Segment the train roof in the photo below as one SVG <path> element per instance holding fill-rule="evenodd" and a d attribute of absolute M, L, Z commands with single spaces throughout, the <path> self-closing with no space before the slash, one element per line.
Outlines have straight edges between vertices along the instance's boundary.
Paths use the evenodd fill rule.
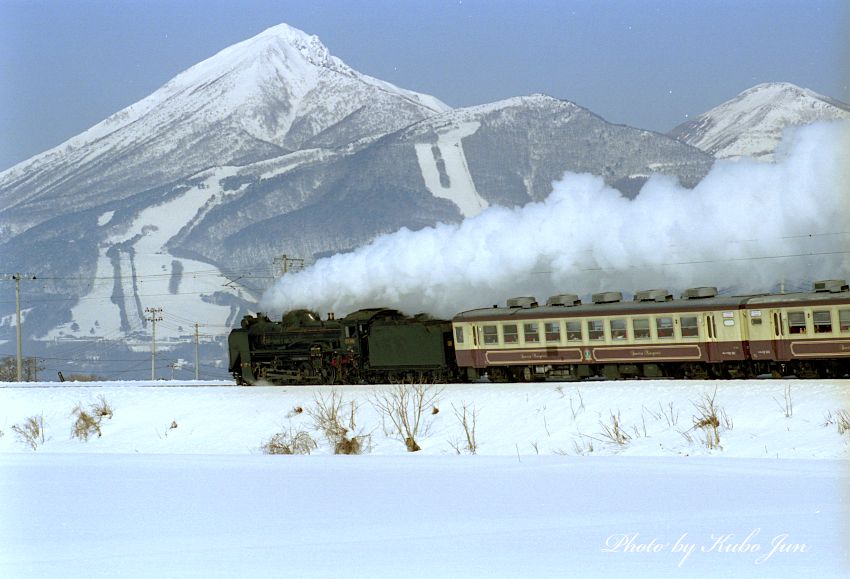
<path fill-rule="evenodd" d="M 816 291 L 781 294 L 764 294 L 733 296 L 720 296 L 672 299 L 657 301 L 613 301 L 605 303 L 584 303 L 576 302 L 572 304 L 537 306 L 533 298 L 514 298 L 508 302 L 521 305 L 517 307 L 502 307 L 482 308 L 461 312 L 453 318 L 454 323 L 472 320 L 537 319 L 575 317 L 626 315 L 634 315 L 683 311 L 730 310 L 758 307 L 776 307 L 802 305 L 809 303 L 821 304 L 838 303 L 850 303 L 850 292 L 844 280 L 836 280 L 841 282 L 820 287 L 820 281 L 815 284 Z M 614 293 L 598 295 L 619 295 Z"/>
<path fill-rule="evenodd" d="M 850 291 L 844 289 L 839 291 L 800 292 L 785 294 L 771 294 L 752 297 L 748 302 L 747 307 L 759 306 L 766 307 L 773 307 L 801 305 L 808 302 L 821 304 L 836 303 L 846 303 L 850 304 Z"/>
<path fill-rule="evenodd" d="M 652 301 L 622 301 L 607 303 L 594 303 L 575 305 L 552 305 L 532 307 L 499 307 L 476 309 L 459 313 L 452 320 L 456 322 L 475 320 L 504 319 L 508 318 L 521 319 L 530 319 L 576 317 L 641 314 L 641 313 L 740 309 L 751 296 L 722 296 L 697 299 L 677 299 L 658 302 Z"/>

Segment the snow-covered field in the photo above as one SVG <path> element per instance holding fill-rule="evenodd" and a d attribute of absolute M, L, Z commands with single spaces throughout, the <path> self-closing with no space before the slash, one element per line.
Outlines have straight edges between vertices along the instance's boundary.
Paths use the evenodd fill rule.
<path fill-rule="evenodd" d="M 331 387 L 238 387 L 187 382 L 7 385 L 0 394 L 0 577 L 542 577 L 630 576 L 845 577 L 850 566 L 850 431 L 839 433 L 841 412 L 850 412 L 850 381 L 777 380 L 773 381 L 682 382 L 668 381 L 450 385 L 422 415 L 431 430 L 416 438 L 423 450 L 407 454 L 403 441 L 384 433 L 381 415 L 370 402 L 392 387 L 353 386 L 337 389 L 346 425 L 355 406 L 354 434 L 371 434 L 371 452 L 361 456 L 336 456 L 309 416 L 317 396 L 330 397 Z M 310 456 L 266 455 L 258 448 L 276 433 L 304 430 L 319 443 Z M 101 421 L 101 434 L 83 442 L 71 437 L 76 404 L 88 409 L 106 400 L 114 415 Z M 706 448 L 706 430 L 694 426 L 701 405 L 713 398 L 717 412 L 719 448 Z M 45 437 L 33 451 L 14 431 L 30 417 L 43 417 Z M 466 406 L 468 419 L 475 411 L 477 455 L 462 454 L 466 434 L 455 412 Z"/>

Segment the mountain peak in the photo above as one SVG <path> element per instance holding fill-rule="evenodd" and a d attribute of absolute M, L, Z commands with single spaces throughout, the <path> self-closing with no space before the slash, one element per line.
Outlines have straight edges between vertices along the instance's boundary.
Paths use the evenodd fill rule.
<path fill-rule="evenodd" d="M 770 161 L 786 127 L 804 125 L 823 120 L 830 120 L 850 117 L 850 105 L 787 82 L 761 83 L 744 91 L 731 99 L 693 119 L 674 128 L 669 134 L 718 158 L 752 157 Z"/>
<path fill-rule="evenodd" d="M 297 49 L 306 60 L 318 66 L 325 66 L 333 60 L 339 61 L 331 56 L 329 51 L 316 35 L 310 35 L 285 23 L 267 29 L 245 42 L 249 43 L 262 41 L 283 42 Z"/>

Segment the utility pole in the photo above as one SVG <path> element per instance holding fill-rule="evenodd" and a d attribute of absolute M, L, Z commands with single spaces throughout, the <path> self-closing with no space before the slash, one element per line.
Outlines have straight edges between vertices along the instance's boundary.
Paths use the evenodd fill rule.
<path fill-rule="evenodd" d="M 16 379 L 18 382 L 22 381 L 22 330 L 20 300 L 20 283 L 21 279 L 31 280 L 35 280 L 37 276 L 31 275 L 24 275 L 18 273 L 9 275 L 2 276 L 8 280 L 14 280 L 16 283 Z"/>
<path fill-rule="evenodd" d="M 151 365 L 151 380 L 156 380 L 155 362 L 156 354 L 156 322 L 164 320 L 161 316 L 162 308 L 145 308 L 145 312 L 150 316 L 145 318 L 148 321 L 152 322 L 152 339 L 151 354 L 152 358 Z"/>
<path fill-rule="evenodd" d="M 195 381 L 199 380 L 199 325 L 196 321 L 195 326 Z"/>
<path fill-rule="evenodd" d="M 274 258 L 273 263 L 275 265 L 280 265 L 281 275 L 286 275 L 287 273 L 301 271 L 304 267 L 304 258 L 292 258 L 284 254 L 277 258 Z"/>

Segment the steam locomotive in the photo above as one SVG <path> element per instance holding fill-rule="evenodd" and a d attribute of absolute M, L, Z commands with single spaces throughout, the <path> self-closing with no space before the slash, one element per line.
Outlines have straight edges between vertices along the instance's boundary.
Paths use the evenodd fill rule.
<path fill-rule="evenodd" d="M 383 383 L 407 380 L 419 380 L 445 382 L 459 380 L 460 374 L 454 356 L 451 321 L 429 319 L 426 315 L 409 317 L 394 309 L 373 308 L 360 310 L 338 320 L 331 315 L 324 321 L 314 312 L 302 309 L 285 313 L 280 322 L 273 322 L 263 313 L 243 317 L 241 328 L 233 330 L 229 337 L 230 369 L 238 384 L 324 384 Z"/>
<path fill-rule="evenodd" d="M 745 378 L 761 375 L 839 378 L 850 374 L 850 291 L 845 280 L 815 281 L 810 292 L 730 296 L 719 296 L 715 287 L 688 288 L 678 299 L 662 288 L 635 292 L 633 300 L 624 301 L 621 292 L 600 292 L 584 305 L 576 294 L 552 295 L 542 307 L 534 297 L 511 298 L 505 306 L 459 312 L 452 320 L 435 320 L 423 315 L 409 317 L 394 309 L 378 308 L 360 310 L 338 320 L 330 316 L 325 320 L 305 309 L 286 313 L 279 323 L 262 314 L 244 317 L 241 327 L 230 332 L 230 370 L 239 384 L 314 384 L 383 383 L 409 379 L 460 383 L 485 377 L 498 382 L 514 381 L 643 378 Z"/>

